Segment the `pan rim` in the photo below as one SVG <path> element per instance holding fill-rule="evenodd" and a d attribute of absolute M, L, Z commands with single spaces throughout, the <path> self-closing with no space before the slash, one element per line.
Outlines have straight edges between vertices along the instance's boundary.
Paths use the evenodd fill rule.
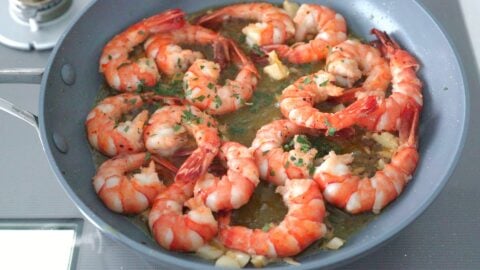
<path fill-rule="evenodd" d="M 416 0 L 411 0 L 427 18 L 432 22 L 432 26 L 438 29 L 445 39 L 454 55 L 455 64 L 459 69 L 461 76 L 461 81 L 459 85 L 463 86 L 463 101 L 465 105 L 463 112 L 463 118 L 460 138 L 456 142 L 455 152 L 449 160 L 448 165 L 437 188 L 430 193 L 426 201 L 420 205 L 401 222 L 387 232 L 364 245 L 357 247 L 347 254 L 332 255 L 322 259 L 303 262 L 297 269 L 309 269 L 323 267 L 341 266 L 358 259 L 375 250 L 390 240 L 409 225 L 425 211 L 439 195 L 452 175 L 463 152 L 469 128 L 470 111 L 469 86 L 464 65 L 453 40 L 445 30 L 443 26 L 424 5 Z M 209 268 L 214 269 L 214 265 L 209 266 L 205 264 L 189 261 L 167 254 L 168 251 L 162 252 L 141 244 L 122 234 L 118 233 L 90 209 L 75 193 L 68 184 L 56 162 L 52 150 L 54 146 L 49 139 L 44 119 L 45 99 L 49 77 L 58 52 L 65 39 L 82 16 L 95 6 L 98 1 L 92 1 L 70 24 L 60 38 L 48 60 L 41 86 L 39 106 L 40 110 L 39 114 L 40 134 L 42 144 L 50 165 L 62 188 L 68 195 L 85 218 L 89 220 L 95 227 L 103 232 L 108 237 L 129 247 L 133 250 L 160 263 L 166 263 L 173 266 L 189 268 Z M 286 269 L 291 267 L 286 265 L 274 265 L 275 269 Z"/>

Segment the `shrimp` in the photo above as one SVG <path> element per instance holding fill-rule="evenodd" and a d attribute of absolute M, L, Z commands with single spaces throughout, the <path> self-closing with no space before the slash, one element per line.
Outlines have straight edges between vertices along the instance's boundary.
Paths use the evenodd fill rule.
<path fill-rule="evenodd" d="M 202 201 L 194 198 L 190 199 L 193 195 L 193 188 L 196 181 L 176 181 L 172 184 L 164 191 L 159 194 L 155 199 L 148 218 L 150 229 L 157 243 L 168 250 L 183 251 L 195 251 L 202 246 L 210 241 L 218 233 L 218 225 L 210 209 L 204 205 Z M 184 205 L 190 209 L 189 213 L 183 214 L 183 209 Z"/>
<path fill-rule="evenodd" d="M 260 128 L 257 133 L 251 147 L 254 152 L 255 157 L 261 178 L 277 185 L 283 185 L 287 179 L 304 178 L 310 177 L 310 172 L 313 167 L 313 163 L 317 150 L 312 148 L 305 136 L 298 136 L 298 134 L 311 134 L 311 130 L 301 127 L 285 119 L 283 120 L 276 120 Z M 283 145 L 293 136 L 293 149 L 287 152 L 284 150 Z"/>
<path fill-rule="evenodd" d="M 137 94 L 127 93 L 114 96 L 108 97 L 103 100 L 96 106 L 92 110 L 88 115 L 86 121 L 86 126 L 88 138 L 91 146 L 103 154 L 110 157 L 120 154 L 143 152 L 145 148 L 142 138 L 144 124 L 148 118 L 148 110 L 143 110 L 135 117 L 131 120 L 123 122 L 120 121 L 123 116 L 136 110 L 140 110 L 144 103 L 141 96 Z"/>
<path fill-rule="evenodd" d="M 186 99 L 193 105 L 210 114 L 219 115 L 232 112 L 244 106 L 246 102 L 251 98 L 258 81 L 257 79 L 258 73 L 254 65 L 237 46 L 233 41 L 228 41 L 229 45 L 232 52 L 231 55 L 235 64 L 239 68 L 239 72 L 234 80 L 227 79 L 224 86 L 217 84 L 220 74 L 220 66 L 213 62 L 202 59 L 197 59 L 187 71 L 183 79 Z"/>
<path fill-rule="evenodd" d="M 383 96 L 389 85 L 392 77 L 388 63 L 377 49 L 369 45 L 353 40 L 347 40 L 334 47 L 327 58 L 326 71 L 320 71 L 313 75 L 303 77 L 284 89 L 280 98 L 280 108 L 283 115 L 297 124 L 308 128 L 337 130 L 351 126 L 357 123 L 357 119 L 370 115 L 377 110 L 379 106 L 373 97 L 362 99 L 369 96 Z M 353 103 L 344 110 L 334 113 L 320 112 L 314 105 L 325 100 L 329 97 L 339 97 L 350 91 L 355 91 L 359 101 Z M 360 88 L 345 90 L 336 84 L 343 85 L 347 87 L 352 87 L 352 85 L 363 76 L 367 76 Z"/>
<path fill-rule="evenodd" d="M 104 48 L 100 60 L 100 72 L 104 74 L 107 82 L 112 88 L 122 92 L 132 92 L 137 90 L 139 85 L 154 86 L 157 82 L 159 78 L 159 74 L 157 68 L 153 59 L 143 57 L 134 61 L 129 59 L 129 53 L 138 45 L 142 44 L 152 34 L 176 29 L 181 27 L 185 24 L 184 13 L 179 9 L 173 9 L 155 15 L 139 22 L 131 26 L 108 42 Z"/>
<path fill-rule="evenodd" d="M 181 48 L 178 43 L 189 44 L 196 44 L 203 45 L 210 44 L 214 45 L 221 42 L 224 38 L 219 34 L 209 29 L 195 25 L 186 24 L 186 25 L 179 29 L 154 35 L 146 41 L 144 46 L 147 56 L 155 60 L 158 68 L 160 71 L 168 75 L 172 75 L 183 72 L 197 59 L 205 58 L 201 52 L 199 52 Z"/>
<path fill-rule="evenodd" d="M 205 177 L 197 182 L 194 192 L 196 197 L 201 198 L 205 205 L 214 211 L 227 210 L 235 209 L 239 208 L 248 202 L 255 188 L 259 182 L 259 173 L 253 156 L 250 150 L 241 144 L 234 142 L 225 142 L 220 149 L 220 158 L 227 163 L 228 172 L 221 178 L 212 175 L 207 173 Z"/>
<path fill-rule="evenodd" d="M 339 207 L 344 208 L 349 212 L 354 213 L 369 211 L 377 213 L 389 203 L 399 196 L 405 186 L 411 178 L 418 162 L 419 156 L 417 149 L 417 133 L 419 117 L 423 102 L 421 90 L 423 85 L 416 75 L 419 65 L 413 56 L 403 49 L 385 33 L 373 28 L 372 32 L 379 38 L 381 49 L 387 59 L 389 59 L 393 77 L 392 82 L 392 94 L 386 98 L 378 98 L 378 108 L 370 115 L 358 119 L 357 124 L 374 131 L 399 131 L 400 145 L 390 162 L 384 169 L 379 171 L 371 178 L 361 178 L 352 174 L 347 166 L 353 159 L 350 154 L 339 156 L 331 152 L 323 163 L 315 169 L 314 178 L 322 189 L 326 200 Z"/>
<path fill-rule="evenodd" d="M 363 92 L 378 92 L 382 93 L 386 91 L 391 81 L 392 77 L 388 61 L 383 58 L 379 50 L 367 44 L 363 44 L 357 40 L 347 40 L 332 48 L 326 60 L 326 71 L 334 75 L 337 81 L 350 88 L 359 80 L 364 76 L 366 77 L 362 85 Z"/>
<path fill-rule="evenodd" d="M 293 36 L 295 32 L 295 27 L 293 22 L 285 11 L 269 3 L 246 3 L 233 5 L 222 8 L 204 16 L 199 19 L 198 24 L 203 25 L 214 25 L 233 18 L 238 19 L 258 21 L 257 23 L 251 23 L 241 30 L 246 36 L 246 41 L 249 46 L 259 45 L 258 46 L 273 44 L 282 44 Z"/>
<path fill-rule="evenodd" d="M 219 217 L 219 239 L 223 245 L 229 248 L 242 251 L 252 255 L 261 255 L 271 257 L 271 258 L 292 256 L 299 253 L 315 241 L 323 237 L 326 232 L 326 227 L 323 221 L 325 214 L 325 205 L 320 191 L 316 183 L 310 179 L 295 179 L 286 181 L 284 186 L 277 187 L 277 192 L 282 194 L 283 200 L 288 209 L 288 211 L 283 221 L 279 224 L 270 228 L 266 231 L 259 229 L 251 229 L 240 226 L 230 226 L 230 214 Z"/>
<path fill-rule="evenodd" d="M 420 111 L 423 107 L 422 84 L 421 80 L 417 77 L 416 73 L 420 66 L 416 59 L 409 53 L 401 48 L 398 44 L 385 33 L 373 28 L 372 32 L 379 38 L 379 46 L 382 52 L 389 61 L 390 68 L 393 76 L 392 81 L 392 94 L 386 98 L 377 98 L 377 110 L 367 117 L 359 117 L 356 123 L 370 130 L 381 131 L 391 131 L 398 130 L 400 116 L 406 108 L 413 107 Z"/>
<path fill-rule="evenodd" d="M 295 15 L 294 20 L 296 28 L 295 37 L 297 43 L 289 47 L 288 45 L 279 45 L 263 46 L 267 51 L 274 50 L 278 53 L 278 55 L 292 63 L 298 64 L 316 62 L 326 58 L 330 48 L 347 39 L 347 23 L 342 15 L 327 7 L 315 4 L 302 4 Z M 303 42 L 309 34 L 317 34 L 314 38 L 307 43 Z"/>
<path fill-rule="evenodd" d="M 149 207 L 159 192 L 163 191 L 165 187 L 159 179 L 155 169 L 155 165 L 152 160 L 147 167 L 141 167 L 148 162 L 148 157 L 144 151 L 141 153 L 122 155 L 106 161 L 99 167 L 93 179 L 93 185 L 97 193 L 106 206 L 114 212 L 126 214 L 136 214 L 140 213 Z M 129 176 L 127 173 L 131 172 L 141 168 L 141 172 Z"/>
<path fill-rule="evenodd" d="M 325 161 L 319 166 L 315 170 L 313 178 L 319 185 L 327 201 L 338 207 L 343 208 L 347 211 L 354 214 L 369 211 L 377 213 L 388 204 L 399 196 L 405 186 L 410 180 L 418 162 L 419 156 L 417 149 L 417 143 L 418 109 L 410 107 L 410 109 L 405 111 L 404 115 L 413 115 L 413 117 L 408 117 L 402 116 L 400 134 L 400 145 L 392 157 L 390 163 L 385 165 L 384 169 L 377 171 L 373 177 L 369 178 L 361 178 L 357 175 L 353 175 L 348 166 L 353 160 L 352 154 L 341 155 L 337 155 L 332 151 L 325 157 Z"/>
<path fill-rule="evenodd" d="M 145 128 L 144 135 L 145 146 L 149 152 L 163 156 L 168 156 L 172 155 L 186 143 L 188 139 L 188 133 L 193 135 L 196 141 L 198 147 L 187 159 L 178 170 L 175 181 L 182 179 L 198 179 L 205 174 L 209 166 L 219 150 L 221 143 L 218 133 L 216 121 L 210 116 L 202 112 L 198 108 L 187 105 L 183 106 L 175 105 L 163 107 L 154 112 L 147 124 Z"/>

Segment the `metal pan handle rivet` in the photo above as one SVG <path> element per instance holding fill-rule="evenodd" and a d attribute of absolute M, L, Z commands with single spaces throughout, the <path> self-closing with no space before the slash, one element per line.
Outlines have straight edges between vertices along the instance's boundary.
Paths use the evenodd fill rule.
<path fill-rule="evenodd" d="M 74 67 L 70 64 L 64 64 L 61 69 L 61 77 L 64 83 L 68 85 L 72 85 L 74 84 L 76 79 L 76 75 Z"/>
<path fill-rule="evenodd" d="M 58 151 L 65 154 L 68 152 L 68 144 L 64 136 L 63 136 L 56 132 L 54 132 L 52 136 L 54 144 Z"/>

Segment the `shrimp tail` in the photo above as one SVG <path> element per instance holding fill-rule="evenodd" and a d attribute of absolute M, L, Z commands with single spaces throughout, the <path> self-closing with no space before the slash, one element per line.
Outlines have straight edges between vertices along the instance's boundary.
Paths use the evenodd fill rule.
<path fill-rule="evenodd" d="M 389 49 L 400 49 L 400 47 L 398 43 L 389 36 L 386 32 L 373 28 L 370 32 L 375 35 L 381 43 L 374 42 L 373 45 L 379 49 L 383 53 L 381 54 L 387 55 Z"/>
<path fill-rule="evenodd" d="M 378 118 L 378 114 L 382 112 L 379 109 L 379 103 L 375 96 L 368 96 L 355 102 L 339 113 L 341 114 L 337 117 L 331 121 L 332 126 L 338 130 L 358 124 L 365 127 L 372 127 L 375 125 Z"/>
<path fill-rule="evenodd" d="M 274 51 L 276 52 L 279 57 L 283 59 L 288 58 L 288 57 L 292 50 L 288 45 L 282 44 L 272 44 L 270 45 L 265 45 L 261 47 L 261 49 L 264 53 L 268 53 Z"/>
<path fill-rule="evenodd" d="M 358 88 L 352 88 L 344 91 L 342 95 L 329 97 L 328 101 L 332 101 L 336 103 L 346 103 L 355 101 L 356 97 L 356 94 L 360 92 L 365 91 L 365 89 L 361 87 L 356 87 Z"/>
<path fill-rule="evenodd" d="M 152 155 L 152 158 L 154 162 L 164 167 L 170 171 L 174 173 L 177 173 L 178 169 L 173 163 L 166 159 L 162 157 L 154 155 Z"/>
<path fill-rule="evenodd" d="M 222 70 L 227 67 L 230 61 L 231 61 L 230 57 L 229 46 L 228 41 L 227 43 L 225 39 L 221 39 L 216 41 L 212 44 L 214 57 L 214 62 L 219 63 L 220 67 Z"/>
<path fill-rule="evenodd" d="M 194 182 L 201 177 L 204 173 L 206 169 L 205 164 L 209 165 L 209 162 L 206 162 L 208 158 L 207 151 L 206 149 L 199 148 L 194 151 L 190 157 L 184 162 L 178 171 L 175 177 L 175 181 L 185 182 L 189 182 L 193 181 Z"/>
<path fill-rule="evenodd" d="M 223 21 L 223 17 L 228 14 L 227 9 L 222 9 L 209 14 L 205 15 L 201 17 L 196 20 L 196 24 L 209 28 L 213 28 Z"/>
<path fill-rule="evenodd" d="M 400 117 L 399 136 L 400 141 L 406 142 L 406 145 L 413 147 L 416 147 L 417 143 L 417 133 L 419 120 L 420 110 L 414 106 L 409 104 L 403 112 Z"/>
<path fill-rule="evenodd" d="M 153 32 L 157 33 L 180 28 L 184 26 L 186 21 L 185 20 L 185 13 L 180 9 L 172 9 L 153 16 L 144 21 L 145 25 Z"/>
<path fill-rule="evenodd" d="M 259 77 L 259 74 L 255 66 L 247 56 L 243 53 L 241 49 L 237 44 L 237 43 L 232 40 L 227 40 L 230 49 L 230 53 L 233 59 L 236 63 L 240 63 L 243 67 L 247 67 L 248 70 L 252 73 Z"/>
<path fill-rule="evenodd" d="M 147 103 L 162 102 L 169 105 L 182 105 L 186 103 L 185 100 L 178 97 L 172 96 L 166 96 L 157 94 L 154 92 L 145 92 L 140 94 L 143 100 L 147 102 Z"/>

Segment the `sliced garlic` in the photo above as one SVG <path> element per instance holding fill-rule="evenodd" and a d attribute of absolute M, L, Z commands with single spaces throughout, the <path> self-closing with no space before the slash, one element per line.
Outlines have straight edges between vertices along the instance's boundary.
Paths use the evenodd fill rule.
<path fill-rule="evenodd" d="M 206 244 L 198 249 L 196 252 L 196 254 L 202 258 L 209 260 L 213 260 L 218 258 L 224 254 L 224 250 L 221 249 L 215 246 L 208 244 Z"/>
<path fill-rule="evenodd" d="M 238 251 L 227 251 L 224 255 L 218 258 L 215 264 L 215 266 L 231 268 L 242 268 L 250 261 L 250 257 L 248 254 Z"/>
<path fill-rule="evenodd" d="M 299 262 L 294 260 L 294 259 L 290 257 L 286 257 L 282 259 L 284 260 L 283 261 L 288 264 L 296 266 L 302 265 Z"/>
<path fill-rule="evenodd" d="M 286 12 L 291 18 L 294 18 L 299 8 L 299 4 L 294 2 L 291 2 L 287 0 L 285 0 L 283 3 L 283 8 Z"/>
<path fill-rule="evenodd" d="M 379 134 L 372 134 L 372 138 L 378 143 L 384 147 L 387 148 L 391 149 L 395 149 L 398 148 L 399 143 L 398 142 L 398 138 L 392 134 L 387 132 L 383 132 Z"/>
<path fill-rule="evenodd" d="M 327 248 L 330 249 L 335 250 L 339 249 L 343 245 L 345 241 L 343 239 L 336 237 L 335 237 L 329 241 L 326 245 Z"/>
<path fill-rule="evenodd" d="M 284 79 L 288 77 L 290 73 L 289 69 L 279 60 L 278 56 L 275 51 L 271 51 L 273 52 L 268 53 L 268 58 L 270 65 L 265 66 L 263 70 L 268 76 L 275 80 L 280 80 Z"/>

